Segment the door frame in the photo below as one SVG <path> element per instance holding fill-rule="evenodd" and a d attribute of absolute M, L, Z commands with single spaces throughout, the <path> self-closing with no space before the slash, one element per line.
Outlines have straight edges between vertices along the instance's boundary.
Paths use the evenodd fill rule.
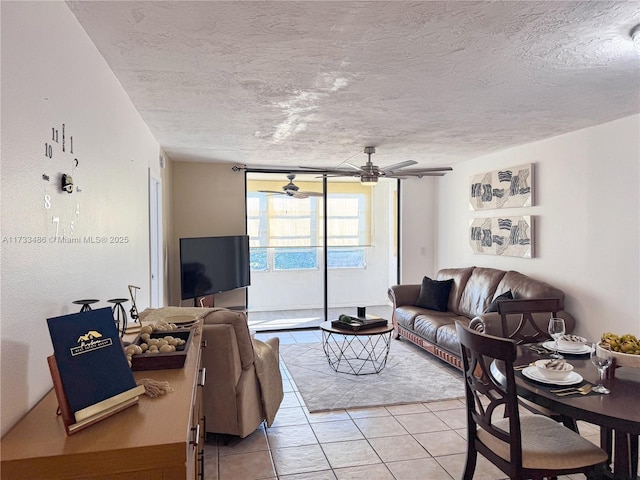
<path fill-rule="evenodd" d="M 162 183 L 161 179 L 152 173 L 149 168 L 149 176 L 148 180 L 149 190 L 149 272 L 150 298 L 150 308 L 157 308 L 163 306 L 164 298 L 163 232 Z"/>

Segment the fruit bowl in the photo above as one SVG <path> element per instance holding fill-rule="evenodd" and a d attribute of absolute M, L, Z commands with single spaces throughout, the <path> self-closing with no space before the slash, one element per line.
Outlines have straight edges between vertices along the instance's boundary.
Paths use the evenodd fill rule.
<path fill-rule="evenodd" d="M 640 368 L 640 341 L 632 334 L 617 335 L 610 332 L 602 333 L 601 340 L 601 344 L 607 344 L 611 347 L 611 352 L 615 360 L 615 365 L 625 367 Z"/>
<path fill-rule="evenodd" d="M 574 370 L 572 365 L 563 360 L 543 359 L 535 362 L 535 365 L 542 376 L 549 380 L 563 380 Z"/>
<path fill-rule="evenodd" d="M 620 352 L 612 351 L 612 354 L 615 360 L 615 366 L 625 367 L 640 368 L 640 355 L 630 354 Z"/>

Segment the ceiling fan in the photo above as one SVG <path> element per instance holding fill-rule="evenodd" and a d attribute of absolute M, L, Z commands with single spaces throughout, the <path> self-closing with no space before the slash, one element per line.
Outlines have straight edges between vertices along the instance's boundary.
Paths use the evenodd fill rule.
<path fill-rule="evenodd" d="M 311 167 L 301 167 L 319 172 L 329 177 L 350 176 L 354 177 L 359 176 L 362 184 L 367 184 L 372 185 L 377 183 L 380 177 L 402 179 L 413 177 L 421 178 L 424 176 L 443 176 L 447 171 L 451 171 L 452 167 L 432 168 L 404 169 L 404 168 L 418 163 L 413 160 L 409 160 L 381 168 L 371 162 L 371 156 L 375 151 L 375 147 L 371 146 L 366 146 L 363 152 L 368 155 L 368 159 L 364 166 L 357 166 L 348 162 L 342 162 L 347 165 L 352 169 L 326 169 Z"/>
<path fill-rule="evenodd" d="M 324 195 L 320 192 L 306 191 L 299 191 L 299 187 L 293 183 L 295 176 L 294 174 L 290 174 L 286 176 L 290 183 L 283 186 L 282 189 L 284 191 L 279 191 L 259 190 L 259 192 L 264 193 L 277 194 L 286 195 L 293 198 L 304 199 L 310 197 L 321 197 Z"/>

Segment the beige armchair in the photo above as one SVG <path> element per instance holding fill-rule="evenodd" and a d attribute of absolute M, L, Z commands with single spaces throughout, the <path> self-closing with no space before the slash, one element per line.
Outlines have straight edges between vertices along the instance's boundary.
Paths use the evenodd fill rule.
<path fill-rule="evenodd" d="M 201 337 L 206 346 L 202 352 L 202 363 L 206 370 L 206 378 L 203 396 L 206 432 L 235 435 L 243 438 L 249 435 L 264 421 L 271 426 L 283 398 L 282 378 L 279 367 L 279 338 L 273 338 L 265 342 L 251 338 L 245 313 L 221 308 L 179 307 L 164 307 L 157 309 L 148 309 L 139 316 L 145 324 L 173 316 L 184 315 L 192 315 L 202 320 Z"/>
<path fill-rule="evenodd" d="M 254 431 L 265 419 L 269 427 L 272 423 L 283 398 L 282 379 L 279 368 L 279 339 L 275 337 L 265 342 L 252 338 L 248 329 L 246 316 L 243 312 L 231 311 L 224 309 L 204 309 L 211 311 L 205 315 L 202 335 L 207 347 L 203 351 L 203 365 L 206 369 L 206 380 L 203 401 L 207 432 L 236 435 L 244 438 Z"/>

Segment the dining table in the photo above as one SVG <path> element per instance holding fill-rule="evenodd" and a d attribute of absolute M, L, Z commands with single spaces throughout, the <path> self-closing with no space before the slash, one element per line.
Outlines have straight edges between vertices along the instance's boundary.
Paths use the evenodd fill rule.
<path fill-rule="evenodd" d="M 529 401 L 563 415 L 599 426 L 601 447 L 610 454 L 610 461 L 608 477 L 617 480 L 638 480 L 638 436 L 640 432 L 640 368 L 618 367 L 612 370 L 603 383 L 610 389 L 610 394 L 602 394 L 591 391 L 586 394 L 577 393 L 566 395 L 559 395 L 551 391 L 567 385 L 558 386 L 541 377 L 539 382 L 531 377 L 538 377 L 532 370 L 523 371 L 528 367 L 534 368 L 534 362 L 541 359 L 550 358 L 550 352 L 538 344 L 528 345 L 524 344 L 517 347 L 517 358 L 514 365 L 517 392 L 519 396 Z M 579 354 L 564 353 L 564 360 L 573 365 L 573 370 L 582 380 L 570 386 L 579 387 L 586 384 L 596 385 L 599 381 L 599 373 L 590 360 L 590 348 L 585 348 L 585 353 Z M 494 361 L 491 372 L 499 380 L 504 378 L 504 365 Z"/>

